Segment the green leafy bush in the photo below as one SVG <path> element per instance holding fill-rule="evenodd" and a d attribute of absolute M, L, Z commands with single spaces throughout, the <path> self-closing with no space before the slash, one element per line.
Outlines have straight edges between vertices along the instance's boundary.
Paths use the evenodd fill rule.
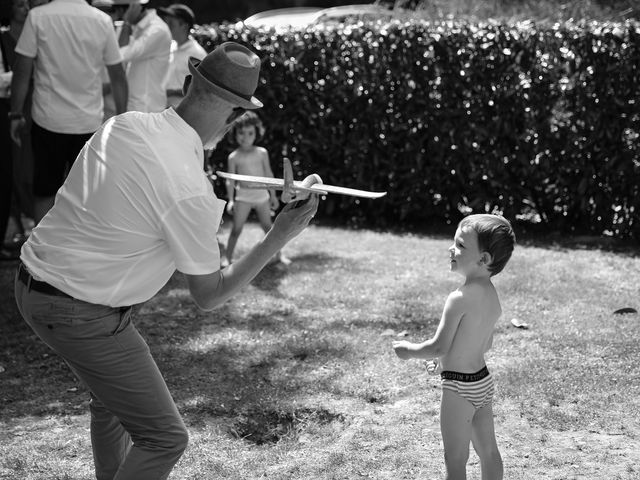
<path fill-rule="evenodd" d="M 388 190 L 386 198 L 372 201 L 330 195 L 319 214 L 354 224 L 381 227 L 418 226 L 435 222 L 455 223 L 467 212 L 499 212 L 563 232 L 606 234 L 640 238 L 640 146 L 640 37 L 636 23 L 566 23 L 543 27 L 528 22 L 518 24 L 408 21 L 395 20 L 388 23 L 360 23 L 281 33 L 242 28 L 233 24 L 207 25 L 196 32 L 197 39 L 209 50 L 222 41 L 233 40 L 250 45 L 263 59 L 262 79 L 256 95 L 266 104 L 261 114 L 268 129 L 263 144 L 269 150 L 275 174 L 281 173 L 281 157 L 290 157 L 299 178 L 316 171 L 326 182 L 374 190 Z M 230 146 L 223 143 L 213 157 L 222 170 Z"/>

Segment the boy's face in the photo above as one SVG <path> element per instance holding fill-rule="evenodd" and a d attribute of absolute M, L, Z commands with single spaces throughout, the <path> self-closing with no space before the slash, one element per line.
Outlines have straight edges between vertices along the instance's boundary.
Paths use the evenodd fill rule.
<path fill-rule="evenodd" d="M 237 129 L 236 134 L 236 140 L 239 146 L 246 148 L 253 145 L 255 141 L 256 137 L 256 130 L 255 126 L 251 125 L 247 125 Z"/>
<path fill-rule="evenodd" d="M 479 248 L 478 241 L 478 237 L 476 231 L 471 228 L 458 228 L 454 236 L 454 243 L 449 247 L 450 259 L 450 270 L 466 276 L 472 273 L 482 266 L 482 253 Z"/>

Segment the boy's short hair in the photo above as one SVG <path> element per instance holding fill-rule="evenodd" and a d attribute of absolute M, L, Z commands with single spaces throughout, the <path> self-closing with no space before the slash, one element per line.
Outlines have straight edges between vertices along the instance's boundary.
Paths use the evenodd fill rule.
<path fill-rule="evenodd" d="M 481 252 L 487 251 L 493 259 L 488 267 L 489 273 L 493 276 L 501 272 L 510 258 L 514 249 L 516 242 L 515 234 L 509 221 L 501 216 L 489 214 L 473 214 L 462 219 L 458 226 L 460 229 L 469 228 L 473 229 L 477 234 L 479 248 Z"/>
<path fill-rule="evenodd" d="M 247 111 L 235 121 L 232 128 L 230 132 L 230 141 L 234 144 L 238 143 L 237 142 L 236 138 L 238 130 L 243 128 L 247 126 L 254 126 L 256 133 L 256 142 L 261 139 L 265 132 L 265 128 L 259 116 L 255 112 L 251 111 Z"/>

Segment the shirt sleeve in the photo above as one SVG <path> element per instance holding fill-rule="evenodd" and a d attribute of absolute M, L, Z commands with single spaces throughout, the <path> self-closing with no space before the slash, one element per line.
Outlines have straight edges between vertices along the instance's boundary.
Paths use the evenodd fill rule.
<path fill-rule="evenodd" d="M 134 38 L 133 34 L 130 38 L 129 44 L 119 48 L 124 62 L 128 62 L 134 60 L 139 60 L 153 57 L 164 50 L 169 51 L 171 38 L 168 36 L 166 31 L 157 27 L 153 27 L 143 30 L 141 36 Z"/>
<path fill-rule="evenodd" d="M 35 58 L 37 55 L 37 42 L 36 27 L 34 24 L 34 18 L 31 12 L 29 13 L 26 20 L 16 46 L 15 52 L 30 58 Z"/>
<path fill-rule="evenodd" d="M 201 195 L 178 201 L 165 215 L 162 220 L 162 227 L 165 238 L 173 255 L 177 270 L 185 274 L 200 275 L 216 272 L 220 267 L 220 254 L 217 239 L 217 234 L 226 203 L 212 195 Z"/>

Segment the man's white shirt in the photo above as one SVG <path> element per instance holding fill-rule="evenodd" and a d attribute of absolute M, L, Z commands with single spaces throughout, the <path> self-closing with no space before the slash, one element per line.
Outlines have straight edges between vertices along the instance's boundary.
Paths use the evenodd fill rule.
<path fill-rule="evenodd" d="M 197 275 L 212 273 L 220 269 L 220 256 L 217 241 L 217 233 L 226 203 L 216 197 L 203 169 L 203 147 L 199 136 L 171 107 L 163 112 L 149 114 L 130 112 L 110 118 L 94 135 L 80 153 L 56 197 L 54 206 L 33 231 L 22 249 L 21 259 L 35 278 L 46 282 L 80 300 L 116 307 L 137 304 L 150 299 L 164 286 L 176 269 L 184 273 Z"/>
<path fill-rule="evenodd" d="M 172 41 L 170 61 L 166 87 L 167 90 L 182 89 L 185 77 L 190 74 L 188 67 L 188 61 L 191 56 L 201 60 L 205 57 L 207 52 L 195 39 L 189 37 L 187 41 L 179 46 L 176 41 Z M 182 98 L 182 96 L 170 95 L 168 98 L 168 105 L 176 107 Z"/>
<path fill-rule="evenodd" d="M 115 65 L 122 61 L 111 18 L 106 14 L 90 6 L 83 0 L 54 0 L 49 3 L 30 10 L 15 50 L 19 54 L 34 59 L 34 85 L 32 115 L 34 121 L 40 126 L 53 132 L 69 134 L 83 134 L 96 132 L 103 120 L 102 73 L 105 65 Z"/>
<path fill-rule="evenodd" d="M 171 33 L 166 23 L 159 17 L 154 9 L 149 9 L 145 15 L 133 28 L 128 44 L 120 48 L 123 60 L 127 64 L 126 69 L 129 92 L 127 110 L 145 112 L 159 112 L 166 108 L 166 79 L 168 70 L 171 44 Z"/>

